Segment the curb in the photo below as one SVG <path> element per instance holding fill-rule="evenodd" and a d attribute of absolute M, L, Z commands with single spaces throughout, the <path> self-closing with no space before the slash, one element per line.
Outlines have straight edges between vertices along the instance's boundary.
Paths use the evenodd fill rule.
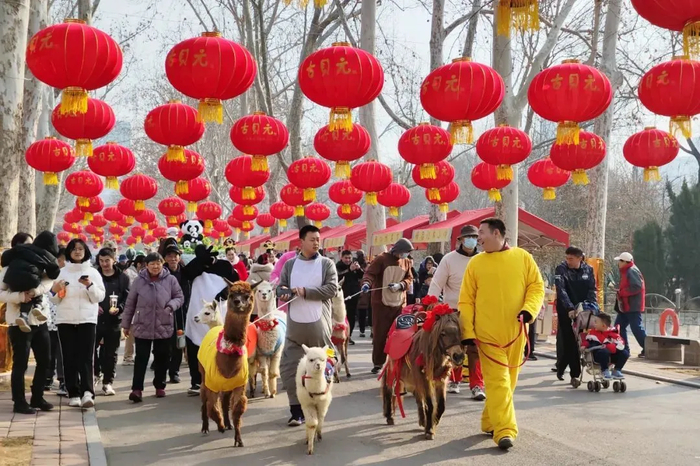
<path fill-rule="evenodd" d="M 105 450 L 101 440 L 101 436 L 96 417 L 96 413 L 94 408 L 91 408 L 83 412 L 83 423 L 85 431 L 90 466 L 107 466 L 107 462 Z"/>
<path fill-rule="evenodd" d="M 683 380 L 675 379 L 646 373 L 637 371 L 624 369 L 622 372 L 630 375 L 648 379 L 666 383 L 674 384 L 684 386 L 690 388 L 696 389 L 700 389 L 700 384 Z M 534 355 L 550 359 L 556 360 L 556 356 L 554 354 L 550 353 L 535 352 Z"/>

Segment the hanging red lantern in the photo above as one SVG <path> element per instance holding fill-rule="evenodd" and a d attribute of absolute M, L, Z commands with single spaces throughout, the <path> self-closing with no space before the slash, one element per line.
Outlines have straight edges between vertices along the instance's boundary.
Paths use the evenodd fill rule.
<path fill-rule="evenodd" d="M 320 203 L 313 203 L 305 207 L 305 216 L 314 222 L 315 226 L 319 228 L 322 226 L 322 222 L 330 217 L 331 212 L 329 208 L 325 205 Z"/>
<path fill-rule="evenodd" d="M 696 59 L 700 57 L 700 4 L 693 0 L 665 0 L 661 1 L 653 0 L 632 0 L 632 5 L 639 15 L 654 25 L 666 29 L 673 31 L 682 32 L 683 38 L 683 42 L 684 54 Z"/>
<path fill-rule="evenodd" d="M 342 206 L 338 206 L 336 211 L 339 218 L 345 220 L 345 226 L 349 227 L 353 226 L 353 221 L 359 219 L 362 215 L 362 211 L 361 207 L 356 204 L 351 204 L 350 209 L 345 213 Z"/>
<path fill-rule="evenodd" d="M 304 190 L 291 183 L 285 185 L 280 192 L 280 197 L 285 204 L 292 206 L 294 206 L 294 216 L 304 216 L 304 207 L 312 202 L 311 200 L 306 200 L 304 196 Z"/>
<path fill-rule="evenodd" d="M 107 219 L 102 215 L 100 214 L 95 214 L 91 220 L 90 219 L 90 224 L 96 227 L 101 228 L 105 227 L 108 223 Z"/>
<path fill-rule="evenodd" d="M 700 113 L 700 72 L 700 62 L 687 59 L 687 57 L 674 57 L 671 61 L 660 64 L 652 68 L 643 76 L 638 89 L 638 95 L 642 104 L 653 113 L 669 117 L 671 119 L 669 132 L 674 135 L 678 129 L 685 138 L 692 138 L 691 123 L 691 117 Z"/>
<path fill-rule="evenodd" d="M 131 236 L 126 239 L 126 244 L 129 246 L 133 246 L 137 244 L 137 240 L 135 237 Z"/>
<path fill-rule="evenodd" d="M 125 216 L 125 223 L 130 226 L 134 221 L 134 217 L 138 213 L 135 207 L 135 201 L 128 199 L 122 199 L 117 203 L 117 207 L 120 213 Z"/>
<path fill-rule="evenodd" d="M 47 137 L 47 138 L 37 141 L 30 145 L 25 154 L 27 164 L 35 170 L 43 172 L 44 185 L 58 185 L 58 180 L 57 173 L 64 171 L 71 167 L 75 161 L 73 149 L 66 143 L 53 137 Z"/>
<path fill-rule="evenodd" d="M 531 165 L 528 171 L 528 178 L 533 185 L 544 189 L 543 195 L 543 199 L 548 200 L 552 200 L 556 199 L 556 193 L 555 189 L 567 183 L 571 176 L 570 172 L 558 168 L 549 157 L 538 161 Z"/>
<path fill-rule="evenodd" d="M 137 174 L 124 179 L 120 187 L 120 192 L 124 197 L 135 201 L 135 212 L 139 212 L 145 210 L 145 201 L 154 197 L 157 193 L 158 188 L 155 179 L 143 174 Z"/>
<path fill-rule="evenodd" d="M 78 205 L 82 207 L 90 205 L 87 198 L 98 196 L 103 190 L 104 186 L 100 177 L 94 173 L 87 171 L 77 171 L 68 175 L 65 180 L 65 185 L 68 192 L 78 197 Z"/>
<path fill-rule="evenodd" d="M 330 168 L 326 162 L 320 159 L 313 157 L 303 157 L 303 158 L 292 162 L 289 167 L 287 173 L 288 180 L 293 184 L 304 190 L 304 200 L 313 201 L 316 199 L 315 189 L 319 188 L 325 184 L 330 178 L 331 174 Z"/>
<path fill-rule="evenodd" d="M 119 188 L 118 177 L 128 175 L 135 167 L 136 162 L 132 151 L 114 142 L 107 142 L 107 144 L 98 147 L 94 149 L 93 156 L 88 158 L 88 165 L 90 169 L 98 175 L 106 177 L 106 189 L 113 189 L 115 190 Z"/>
<path fill-rule="evenodd" d="M 373 160 L 361 163 L 353 167 L 351 174 L 351 181 L 354 187 L 365 193 L 365 200 L 368 205 L 377 205 L 377 193 L 388 187 L 392 181 L 393 175 L 390 167 L 377 161 Z"/>
<path fill-rule="evenodd" d="M 206 122 L 216 121 L 220 125 L 223 121 L 223 107 L 221 101 L 234 98 L 246 91 L 253 84 L 257 71 L 257 67 L 252 55 L 245 47 L 233 41 L 223 38 L 219 32 L 204 32 L 201 36 L 185 40 L 175 45 L 168 53 L 165 65 L 167 78 L 176 90 L 189 97 L 199 100 L 198 110 L 200 119 Z"/>
<path fill-rule="evenodd" d="M 134 217 L 136 221 L 140 223 L 143 228 L 147 230 L 151 230 L 155 228 L 153 225 L 157 220 L 156 214 L 153 210 L 149 209 L 144 209 L 142 212 L 138 212 Z"/>
<path fill-rule="evenodd" d="M 205 228 L 213 228 L 213 220 L 217 219 L 221 216 L 223 212 L 220 205 L 212 201 L 205 201 L 207 202 L 200 203 L 197 208 L 197 216 L 200 220 L 204 220 Z"/>
<path fill-rule="evenodd" d="M 98 228 L 92 225 L 87 225 L 84 230 L 85 230 L 85 232 L 93 236 L 93 239 L 95 236 L 99 236 L 98 229 Z"/>
<path fill-rule="evenodd" d="M 178 197 L 188 202 L 187 211 L 190 212 L 196 212 L 198 202 L 202 201 L 207 198 L 211 193 L 211 185 L 209 181 L 200 177 L 187 181 L 188 184 L 186 192 L 178 193 Z"/>
<path fill-rule="evenodd" d="M 239 188 L 234 186 L 229 189 L 229 197 L 234 203 L 239 204 L 246 206 L 252 206 L 260 203 L 265 197 L 265 190 L 261 187 L 253 188 L 253 193 L 251 197 L 250 192 L 246 193 L 245 189 Z"/>
<path fill-rule="evenodd" d="M 70 233 L 64 231 L 60 231 L 56 236 L 59 243 L 59 245 L 64 246 L 72 239 L 72 237 Z"/>
<path fill-rule="evenodd" d="M 579 123 L 593 119 L 601 115 L 610 105 L 613 95 L 611 84 L 607 76 L 602 72 L 591 66 L 583 64 L 578 60 L 566 60 L 561 64 L 552 66 L 542 71 L 535 76 L 528 89 L 528 101 L 534 112 L 544 119 L 558 123 L 556 144 L 568 143 L 579 145 Z"/>
<path fill-rule="evenodd" d="M 606 154 L 606 145 L 604 140 L 599 136 L 589 132 L 581 131 L 579 135 L 579 144 L 554 144 L 550 150 L 550 158 L 552 162 L 556 166 L 563 170 L 572 172 L 573 183 L 577 185 L 587 185 L 589 181 L 585 171 L 593 168 L 602 162 Z"/>
<path fill-rule="evenodd" d="M 165 227 L 158 227 L 153 230 L 153 236 L 158 239 L 165 238 L 167 235 L 167 228 Z"/>
<path fill-rule="evenodd" d="M 111 226 L 117 226 L 121 222 L 125 220 L 125 215 L 120 212 L 117 206 L 111 206 L 104 209 L 104 214 L 105 219 L 109 221 Z"/>
<path fill-rule="evenodd" d="M 289 205 L 284 202 L 275 202 L 270 207 L 270 213 L 278 222 L 280 227 L 285 228 L 287 225 L 287 220 L 294 216 L 294 207 Z"/>
<path fill-rule="evenodd" d="M 126 232 L 126 229 L 120 226 L 116 225 L 112 226 L 110 226 L 108 230 L 110 234 L 114 236 L 115 237 L 119 237 L 123 236 Z"/>
<path fill-rule="evenodd" d="M 539 31 L 539 7 L 538 0 L 497 0 L 497 11 L 496 15 L 497 21 L 497 34 L 503 36 L 510 37 L 511 27 L 521 32 L 530 31 Z"/>
<path fill-rule="evenodd" d="M 158 165 L 159 170 L 163 177 L 176 183 L 175 190 L 175 194 L 187 193 L 188 185 L 188 181 L 201 176 L 204 171 L 205 167 L 204 159 L 197 153 L 188 149 L 184 149 L 184 160 L 168 160 L 168 154 L 164 154 L 159 160 Z"/>
<path fill-rule="evenodd" d="M 446 161 L 442 161 L 435 164 L 436 177 L 421 179 L 420 176 L 420 168 L 417 166 L 412 169 L 412 178 L 417 185 L 428 190 L 429 200 L 440 201 L 439 189 L 447 185 L 454 180 L 455 174 L 455 170 L 453 166 Z"/>
<path fill-rule="evenodd" d="M 341 205 L 341 210 L 349 214 L 351 204 L 355 204 L 361 201 L 363 196 L 362 192 L 353 186 L 350 180 L 343 180 L 334 183 L 329 187 L 328 195 L 331 201 Z"/>
<path fill-rule="evenodd" d="M 352 131 L 352 109 L 361 107 L 373 101 L 381 92 L 384 82 L 384 74 L 381 64 L 373 55 L 361 49 L 351 47 L 349 43 L 343 42 L 338 42 L 329 47 L 317 51 L 309 55 L 301 64 L 298 74 L 298 81 L 301 89 L 305 96 L 318 105 L 330 108 L 330 130 L 341 129 Z"/>
<path fill-rule="evenodd" d="M 215 219 L 213 222 L 213 228 L 218 234 L 219 238 L 223 238 L 231 235 L 232 231 L 225 220 L 221 219 Z"/>
<path fill-rule="evenodd" d="M 451 143 L 456 144 L 465 144 L 473 142 L 473 132 L 472 121 L 479 120 L 494 112 L 500 105 L 505 95 L 505 86 L 502 78 L 494 69 L 486 65 L 474 62 L 469 58 L 456 58 L 449 64 L 441 66 L 430 73 L 422 83 L 420 99 L 423 107 L 429 115 L 439 120 L 450 122 Z"/>
<path fill-rule="evenodd" d="M 168 227 L 177 227 L 184 222 L 187 221 L 187 214 L 183 213 L 179 215 L 174 217 L 168 217 L 166 221 Z"/>
<path fill-rule="evenodd" d="M 270 229 L 275 223 L 275 218 L 269 213 L 260 213 L 256 219 L 256 223 L 262 228 L 264 233 L 269 233 Z"/>
<path fill-rule="evenodd" d="M 377 200 L 380 205 L 389 208 L 389 215 L 395 217 L 399 217 L 399 208 L 400 208 L 408 204 L 411 198 L 411 193 L 404 185 L 397 183 L 391 183 L 387 188 L 377 193 Z"/>
<path fill-rule="evenodd" d="M 510 184 L 511 180 L 503 179 L 499 179 L 497 175 L 497 167 L 483 162 L 481 162 L 474 167 L 471 173 L 471 180 L 473 185 L 478 189 L 488 191 L 488 196 L 491 201 L 498 202 L 502 200 L 500 190 Z"/>
<path fill-rule="evenodd" d="M 145 236 L 143 241 L 145 245 L 146 244 L 152 245 L 155 244 L 157 242 L 157 238 L 153 235 L 151 234 L 149 234 Z"/>
<path fill-rule="evenodd" d="M 63 90 L 60 111 L 64 113 L 86 113 L 88 109 L 88 91 L 104 87 L 115 79 L 121 71 L 123 59 L 122 52 L 117 42 L 104 32 L 87 25 L 82 20 L 68 19 L 64 23 L 52 25 L 37 32 L 29 41 L 26 54 L 26 65 L 36 79 L 52 87 Z"/>
<path fill-rule="evenodd" d="M 61 113 L 61 104 L 57 105 L 52 112 L 51 119 L 52 124 L 57 132 L 64 137 L 77 141 L 75 151 L 78 156 L 92 156 L 93 152 L 92 141 L 105 137 L 113 128 L 116 122 L 114 112 L 108 104 L 100 100 L 88 98 L 87 105 L 87 111 L 84 113 Z"/>
<path fill-rule="evenodd" d="M 328 125 L 320 129 L 316 134 L 314 140 L 314 147 L 317 153 L 322 157 L 335 163 L 335 177 L 342 179 L 348 179 L 351 173 L 350 162 L 357 160 L 366 155 L 370 148 L 371 142 L 370 136 L 366 129 L 358 124 L 353 124 L 352 129 L 349 131 L 338 129 L 331 131 Z"/>
<path fill-rule="evenodd" d="M 232 211 L 232 216 L 242 222 L 242 224 L 239 228 L 243 231 L 252 231 L 252 226 L 251 222 L 256 219 L 258 215 L 258 211 L 257 207 L 253 206 L 248 206 L 236 205 Z M 244 209 L 245 206 L 252 210 Z"/>
<path fill-rule="evenodd" d="M 75 209 L 69 211 L 64 214 L 63 218 L 65 222 L 70 224 L 75 225 L 83 221 L 85 214 L 77 207 L 73 208 Z"/>
<path fill-rule="evenodd" d="M 156 107 L 147 114 L 144 124 L 144 129 L 147 136 L 156 143 L 168 146 L 167 152 L 165 157 L 167 161 L 174 161 L 185 162 L 185 154 L 184 147 L 195 143 L 200 140 L 204 133 L 205 129 L 204 123 L 200 121 L 197 110 L 190 106 L 182 103 L 179 99 L 171 100 L 166 104 Z"/>
<path fill-rule="evenodd" d="M 280 152 L 287 146 L 289 139 L 289 133 L 286 127 L 281 121 L 262 112 L 254 112 L 253 115 L 245 116 L 234 123 L 230 133 L 230 138 L 235 148 L 246 154 L 252 155 L 251 171 L 268 171 L 267 157 Z"/>
<path fill-rule="evenodd" d="M 74 235 L 79 235 L 82 231 L 82 226 L 76 224 L 68 223 L 64 223 L 62 229 Z"/>
<path fill-rule="evenodd" d="M 532 143 L 528 135 L 524 131 L 505 125 L 485 131 L 478 139 L 476 145 L 476 152 L 480 159 L 489 164 L 497 166 L 497 176 L 502 179 L 513 179 L 513 171 L 511 166 L 522 162 L 530 155 L 532 148 Z"/>
<path fill-rule="evenodd" d="M 249 237 L 249 233 L 254 229 L 254 225 L 250 222 L 243 222 L 240 229 L 244 234 L 246 239 L 250 238 Z"/>
<path fill-rule="evenodd" d="M 138 242 L 141 242 L 144 237 L 145 237 L 147 233 L 145 229 L 141 227 L 137 226 L 135 226 L 131 228 L 131 235 L 136 238 Z"/>
<path fill-rule="evenodd" d="M 242 155 L 231 160 L 227 165 L 225 171 L 225 176 L 229 183 L 236 187 L 243 188 L 243 194 L 244 198 L 248 199 L 255 195 L 253 188 L 263 186 L 268 180 L 270 176 L 270 171 L 253 171 L 253 158 L 249 155 Z"/>
<path fill-rule="evenodd" d="M 186 205 L 184 201 L 177 197 L 169 197 L 162 200 L 158 205 L 158 209 L 162 215 L 166 216 L 166 220 L 169 224 L 177 221 L 176 217 L 184 213 L 186 209 Z"/>
<path fill-rule="evenodd" d="M 408 163 L 420 166 L 420 178 L 423 179 L 436 177 L 434 164 L 446 159 L 452 151 L 453 146 L 451 142 L 450 133 L 439 126 L 435 126 L 428 123 L 422 123 L 417 126 L 409 129 L 402 134 L 398 143 L 398 151 L 402 158 Z"/>
<path fill-rule="evenodd" d="M 439 208 L 442 213 L 447 213 L 449 210 L 449 203 L 453 202 L 459 197 L 460 191 L 459 185 L 453 181 L 448 184 L 438 189 L 439 193 L 439 200 L 433 199 L 430 198 L 430 194 L 428 189 L 425 190 L 426 197 L 431 203 L 438 204 Z"/>
<path fill-rule="evenodd" d="M 658 181 L 661 179 L 658 168 L 671 162 L 675 159 L 679 152 L 680 148 L 677 140 L 674 136 L 670 134 L 652 127 L 647 127 L 644 130 L 633 135 L 626 141 L 623 147 L 623 154 L 625 158 L 630 164 L 644 169 L 644 181 Z"/>
<path fill-rule="evenodd" d="M 236 230 L 236 232 L 240 231 L 240 229 L 243 223 L 242 221 L 238 219 L 232 214 L 231 214 L 226 220 L 228 224 L 229 225 Z"/>

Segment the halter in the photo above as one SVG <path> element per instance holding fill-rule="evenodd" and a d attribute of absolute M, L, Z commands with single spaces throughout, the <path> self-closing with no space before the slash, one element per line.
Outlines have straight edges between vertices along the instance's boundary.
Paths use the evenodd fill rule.
<path fill-rule="evenodd" d="M 279 323 L 279 321 L 275 318 L 270 320 L 265 319 L 261 320 L 258 320 L 254 322 L 255 327 L 261 330 L 262 331 L 267 332 L 273 330 Z"/>
<path fill-rule="evenodd" d="M 334 371 L 334 360 L 329 357 L 326 361 L 326 367 L 324 371 L 326 382 L 326 388 L 324 392 L 317 393 L 307 392 L 312 399 L 315 396 L 320 396 L 324 395 L 328 393 L 330 389 L 332 380 L 332 375 Z M 301 378 L 303 387 L 306 388 L 305 384 L 305 380 L 314 378 L 309 376 L 304 373 Z"/>
<path fill-rule="evenodd" d="M 224 330 L 222 329 L 219 334 L 216 343 L 217 352 L 229 355 L 236 354 L 243 357 L 244 349 L 240 346 L 236 345 L 230 341 L 225 338 L 224 334 Z"/>

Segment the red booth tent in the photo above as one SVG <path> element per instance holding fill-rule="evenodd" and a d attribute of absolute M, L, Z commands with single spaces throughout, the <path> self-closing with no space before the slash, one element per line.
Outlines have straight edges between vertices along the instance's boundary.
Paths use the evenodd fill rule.
<path fill-rule="evenodd" d="M 298 232 L 297 228 L 292 230 L 289 230 L 280 234 L 275 237 L 271 238 L 271 240 L 275 245 L 275 250 L 279 252 L 284 252 L 289 250 L 290 246 L 290 242 L 292 238 L 298 238 Z"/>
<path fill-rule="evenodd" d="M 421 215 L 411 219 L 398 223 L 378 231 L 374 233 L 372 243 L 373 246 L 380 246 L 391 245 L 401 238 L 406 238 L 410 239 L 414 230 L 420 228 L 429 224 L 429 215 Z M 454 210 L 447 213 L 447 218 L 450 219 L 461 214 L 458 210 Z"/>
<path fill-rule="evenodd" d="M 362 249 L 367 233 L 366 223 L 362 222 L 349 227 L 342 226 L 327 232 L 323 236 L 323 245 L 324 249 L 347 249 L 353 251 Z M 389 228 L 399 223 L 398 221 L 392 218 L 388 218 L 386 222 Z"/>
<path fill-rule="evenodd" d="M 495 215 L 495 208 L 482 209 L 467 211 L 441 222 L 422 226 L 413 230 L 411 239 L 414 243 L 449 242 L 451 249 L 455 248 L 457 236 L 464 225 L 470 224 L 478 227 L 480 221 L 484 219 Z M 569 234 L 565 231 L 520 208 L 518 208 L 519 222 L 518 246 L 527 249 L 536 249 L 551 245 L 566 247 L 569 245 Z"/>
<path fill-rule="evenodd" d="M 270 235 L 268 233 L 263 235 L 259 235 L 236 244 L 236 249 L 238 253 L 243 253 L 250 257 L 257 257 L 256 250 L 261 244 L 270 239 Z"/>

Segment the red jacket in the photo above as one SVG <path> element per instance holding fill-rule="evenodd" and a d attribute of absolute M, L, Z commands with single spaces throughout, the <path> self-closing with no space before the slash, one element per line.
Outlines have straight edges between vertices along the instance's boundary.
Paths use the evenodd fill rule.
<path fill-rule="evenodd" d="M 644 312 L 645 306 L 645 283 L 641 273 L 634 263 L 630 263 L 620 270 L 621 277 L 616 306 L 616 310 L 623 313 L 632 312 Z"/>
<path fill-rule="evenodd" d="M 582 346 L 586 348 L 600 346 L 604 346 L 611 354 L 616 352 L 625 348 L 625 343 L 621 336 L 617 333 L 616 329 L 611 328 L 605 331 L 601 331 L 594 329 L 589 330 L 585 338 L 582 342 Z"/>
<path fill-rule="evenodd" d="M 242 260 L 239 259 L 233 266 L 236 271 L 238 273 L 240 281 L 246 281 L 248 277 L 248 272 Z"/>

